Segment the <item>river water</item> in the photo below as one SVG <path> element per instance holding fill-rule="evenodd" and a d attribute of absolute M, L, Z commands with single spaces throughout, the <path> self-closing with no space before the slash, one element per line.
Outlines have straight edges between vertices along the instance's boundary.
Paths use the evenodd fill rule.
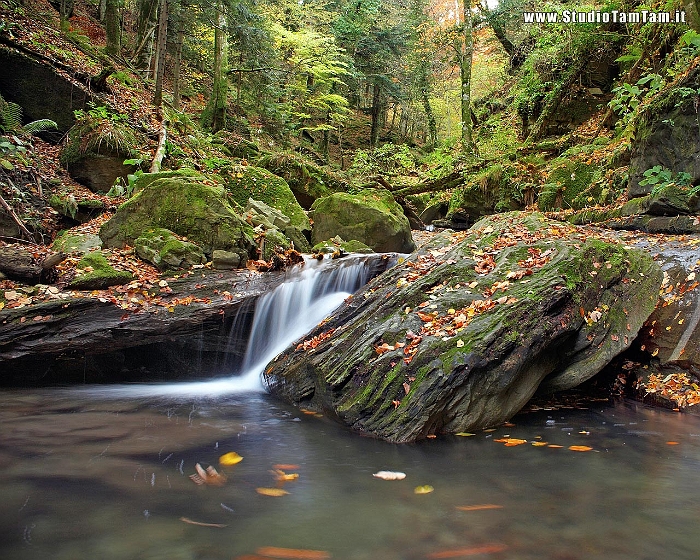
<path fill-rule="evenodd" d="M 517 416 L 510 425 L 468 436 L 445 436 L 411 445 L 395 445 L 354 434 L 330 421 L 278 403 L 264 393 L 250 392 L 218 397 L 127 397 L 116 388 L 3 391 L 0 418 L 0 558 L 16 560 L 137 559 L 190 560 L 252 558 L 267 547 L 324 551 L 334 559 L 358 560 L 440 558 L 554 559 L 697 560 L 700 548 L 700 418 L 632 403 L 594 403 L 587 409 L 542 410 Z M 189 478 L 198 462 L 203 468 L 213 465 L 228 478 L 222 485 L 197 485 Z M 389 481 L 371 476 L 380 470 L 403 471 L 406 479 Z M 244 459 L 234 466 L 219 466 L 219 457 L 233 450 Z M 280 484 L 271 471 L 282 463 L 285 472 L 299 477 Z M 259 488 L 280 488 L 289 493 L 277 497 L 258 493 Z M 508 446 L 496 439 L 526 439 L 524 444 Z M 432 485 L 432 493 L 415 494 L 416 486 Z M 568 449 L 575 445 L 593 448 L 582 453 Z"/>
<path fill-rule="evenodd" d="M 631 402 L 592 402 L 585 408 L 558 407 L 521 414 L 509 425 L 464 436 L 445 436 L 411 445 L 395 445 L 352 433 L 328 419 L 281 404 L 262 392 L 259 373 L 270 358 L 313 326 L 367 279 L 364 268 L 348 262 L 330 274 L 310 265 L 257 304 L 242 375 L 199 383 L 4 390 L 0 392 L 0 560 L 248 560 L 278 558 L 330 558 L 342 560 L 402 560 L 469 557 L 520 560 L 698 560 L 700 551 L 700 417 L 650 408 Z M 221 476 L 204 475 L 210 484 L 193 482 L 197 467 L 215 467 Z M 402 480 L 383 480 L 372 475 L 382 470 L 405 473 Z M 244 458 L 236 465 L 220 465 L 220 458 L 233 451 Z M 428 486 L 429 493 L 416 493 L 416 488 Z"/>

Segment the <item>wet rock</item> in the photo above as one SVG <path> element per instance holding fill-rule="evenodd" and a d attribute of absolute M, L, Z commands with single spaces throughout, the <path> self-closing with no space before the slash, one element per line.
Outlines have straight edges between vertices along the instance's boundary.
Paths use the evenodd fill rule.
<path fill-rule="evenodd" d="M 304 339 L 284 352 L 266 368 L 265 380 L 271 392 L 286 401 L 326 412 L 354 429 L 396 442 L 412 441 L 431 434 L 467 431 L 495 425 L 515 414 L 536 391 L 553 391 L 574 387 L 598 373 L 613 357 L 629 346 L 657 302 L 662 273 L 648 254 L 591 238 L 587 234 L 536 215 L 513 213 L 485 218 L 466 233 L 443 233 L 381 277 L 374 280 Z"/>
<path fill-rule="evenodd" d="M 240 257 L 238 254 L 222 250 L 213 250 L 212 265 L 214 269 L 225 270 L 230 270 L 238 268 L 240 264 Z"/>

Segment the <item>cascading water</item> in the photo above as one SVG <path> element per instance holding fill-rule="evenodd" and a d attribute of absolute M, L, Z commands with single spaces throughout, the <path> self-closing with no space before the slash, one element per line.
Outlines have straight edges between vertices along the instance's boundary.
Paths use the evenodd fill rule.
<path fill-rule="evenodd" d="M 364 285 L 369 279 L 372 270 L 367 258 L 348 258 L 342 261 L 334 261 L 307 259 L 304 264 L 291 270 L 288 279 L 271 292 L 260 297 L 256 303 L 245 354 L 237 375 L 223 379 L 201 382 L 151 385 L 111 386 L 108 391 L 111 396 L 202 395 L 215 395 L 263 390 L 261 375 L 265 367 L 274 357 L 320 322 L 342 303 L 344 299 Z M 234 321 L 230 338 L 243 337 L 243 333 L 235 332 L 238 321 Z"/>

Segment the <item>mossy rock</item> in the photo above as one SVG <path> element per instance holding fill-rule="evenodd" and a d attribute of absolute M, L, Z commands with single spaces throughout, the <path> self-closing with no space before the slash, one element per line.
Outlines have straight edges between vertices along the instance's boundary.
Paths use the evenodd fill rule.
<path fill-rule="evenodd" d="M 375 252 L 368 246 L 360 241 L 353 239 L 354 240 L 345 241 L 337 235 L 335 238 L 318 243 L 312 247 L 312 252 L 316 253 L 331 254 L 339 250 L 346 253 L 358 253 L 367 254 Z"/>
<path fill-rule="evenodd" d="M 204 264 L 207 260 L 201 248 L 195 244 L 178 238 L 172 231 L 162 228 L 155 228 L 144 231 L 134 242 L 134 247 L 139 257 L 144 260 L 151 263 L 160 270 L 184 268 L 189 268 L 195 265 Z"/>
<path fill-rule="evenodd" d="M 105 205 L 102 201 L 98 199 L 75 197 L 73 193 L 59 192 L 51 195 L 48 201 L 49 205 L 62 216 L 79 223 L 84 223 L 94 218 L 104 211 Z"/>
<path fill-rule="evenodd" d="M 398 252 L 407 253 L 412 252 L 415 248 L 409 223 L 402 210 L 389 191 L 384 189 L 364 189 L 355 194 L 338 193 L 316 200 L 312 207 L 314 226 L 312 232 L 312 245 L 339 235 L 342 239 L 355 239 L 367 245 L 377 252 Z"/>
<path fill-rule="evenodd" d="M 328 196 L 334 192 L 347 190 L 348 183 L 334 172 L 327 168 L 320 166 L 298 154 L 287 152 L 265 154 L 256 161 L 257 165 L 264 168 L 281 177 L 287 182 L 299 204 L 306 209 L 310 209 L 316 199 Z"/>
<path fill-rule="evenodd" d="M 592 238 L 586 232 L 536 214 L 513 213 L 485 217 L 466 233 L 441 233 L 404 261 L 372 281 L 305 337 L 321 341 L 310 352 L 295 343 L 267 366 L 263 377 L 269 391 L 283 400 L 308 409 L 321 411 L 358 431 L 396 442 L 407 442 L 436 434 L 472 431 L 501 424 L 524 406 L 535 392 L 570 389 L 595 375 L 630 344 L 656 305 L 663 273 L 649 254 Z"/>
<path fill-rule="evenodd" d="M 267 261 L 271 258 L 278 248 L 284 251 L 292 247 L 292 242 L 286 235 L 276 228 L 273 227 L 264 231 L 263 235 L 264 239 L 264 243 L 262 245 L 263 249 L 261 257 L 262 259 Z"/>
<path fill-rule="evenodd" d="M 157 178 L 119 208 L 112 218 L 101 227 L 100 236 L 107 247 L 120 247 L 131 245 L 149 229 L 160 228 L 168 229 L 200 246 L 206 255 L 210 256 L 214 249 L 222 249 L 239 254 L 242 264 L 254 254 L 253 229 L 240 216 L 223 187 L 198 182 L 188 177 Z"/>
<path fill-rule="evenodd" d="M 239 165 L 234 167 L 232 171 L 226 178 L 226 188 L 236 202 L 242 206 L 246 206 L 250 198 L 261 201 L 278 210 L 290 218 L 292 225 L 302 230 L 307 230 L 311 228 L 309 220 L 303 209 L 296 200 L 288 184 L 281 178 L 262 168 L 244 165 Z"/>
<path fill-rule="evenodd" d="M 64 231 L 57 236 L 52 245 L 52 249 L 56 251 L 68 253 L 74 252 L 83 253 L 87 253 L 96 249 L 102 249 L 102 241 L 98 235 L 74 232 L 70 231 Z"/>
<path fill-rule="evenodd" d="M 124 284 L 133 280 L 133 275 L 129 272 L 117 269 L 111 266 L 109 262 L 102 252 L 98 251 L 94 251 L 86 254 L 76 265 L 82 272 L 78 273 L 74 279 L 69 282 L 68 287 L 73 289 L 84 290 L 97 290 L 104 289 L 111 286 Z"/>
<path fill-rule="evenodd" d="M 182 169 L 175 170 L 161 171 L 157 173 L 144 173 L 139 175 L 133 183 L 133 193 L 135 194 L 154 182 L 159 179 L 176 178 L 188 178 L 198 182 L 205 182 L 207 178 L 201 173 L 191 168 L 180 168 Z"/>
<path fill-rule="evenodd" d="M 691 213 L 688 200 L 689 193 L 688 189 L 674 184 L 669 184 L 659 189 L 654 189 L 650 196 L 648 206 L 646 213 L 651 215 L 660 216 L 674 216 L 687 214 Z"/>
<path fill-rule="evenodd" d="M 580 208 L 586 205 L 579 197 L 585 191 L 600 177 L 600 171 L 596 166 L 575 160 L 567 160 L 557 159 L 553 164 L 549 174 L 548 182 L 542 189 L 538 198 L 538 208 L 543 211 L 549 211 L 573 208 Z"/>

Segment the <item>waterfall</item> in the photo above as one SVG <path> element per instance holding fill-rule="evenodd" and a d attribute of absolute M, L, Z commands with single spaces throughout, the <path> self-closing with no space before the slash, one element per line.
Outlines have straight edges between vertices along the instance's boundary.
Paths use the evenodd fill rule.
<path fill-rule="evenodd" d="M 341 304 L 347 297 L 366 283 L 368 279 L 369 272 L 366 262 L 354 259 L 331 267 L 326 260 L 320 262 L 309 258 L 300 271 L 296 271 L 288 280 L 269 293 L 261 297 L 256 304 L 252 326 L 242 366 L 242 374 L 236 380 L 242 390 L 262 389 L 261 375 L 266 365 L 277 355 L 293 342 L 308 332 Z"/>
<path fill-rule="evenodd" d="M 272 291 L 260 297 L 256 302 L 244 357 L 235 375 L 210 381 L 161 384 L 150 384 L 110 387 L 107 392 L 112 396 L 210 396 L 263 390 L 261 375 L 266 365 L 277 355 L 327 317 L 351 294 L 367 283 L 372 273 L 371 258 L 350 257 L 337 261 L 307 259 L 303 265 L 291 269 L 286 280 Z M 234 332 L 240 324 L 236 318 L 232 325 L 231 339 L 245 338 L 245 333 Z"/>

